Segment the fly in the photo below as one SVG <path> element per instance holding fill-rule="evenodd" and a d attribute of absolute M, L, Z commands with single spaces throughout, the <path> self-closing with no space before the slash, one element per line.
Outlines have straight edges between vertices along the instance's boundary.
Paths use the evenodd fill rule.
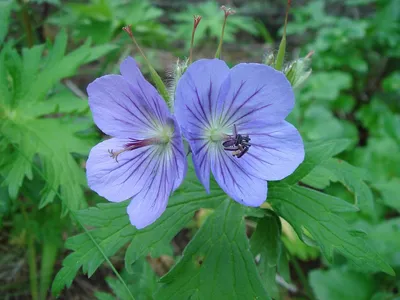
<path fill-rule="evenodd" d="M 228 151 L 232 151 L 232 155 L 238 157 L 236 158 L 241 158 L 244 154 L 248 152 L 249 148 L 251 147 L 250 140 L 251 140 L 249 136 L 247 135 L 238 134 L 237 132 L 236 125 L 234 125 L 234 132 L 233 136 L 229 136 L 229 138 L 225 141 L 223 143 L 224 150 Z"/>

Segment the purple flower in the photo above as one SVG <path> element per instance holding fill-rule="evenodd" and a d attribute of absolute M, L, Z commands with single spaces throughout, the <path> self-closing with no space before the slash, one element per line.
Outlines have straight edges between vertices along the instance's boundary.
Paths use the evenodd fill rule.
<path fill-rule="evenodd" d="M 175 119 L 170 113 L 165 102 L 150 83 L 145 80 L 133 58 L 129 57 L 119 66 L 122 75 L 107 75 L 97 79 L 88 86 L 89 104 L 93 115 L 94 121 L 103 132 L 113 137 L 96 145 L 90 152 L 86 167 L 89 187 L 108 200 L 114 202 L 119 202 L 132 198 L 127 210 L 131 223 L 139 229 L 143 228 L 152 223 L 163 213 L 166 208 L 169 196 L 181 183 L 186 173 L 187 165 L 179 127 Z"/>
<path fill-rule="evenodd" d="M 290 84 L 283 73 L 265 65 L 257 64 L 239 64 L 230 70 L 223 60 L 213 59 L 203 59 L 192 64 L 181 78 L 177 87 L 175 103 L 175 114 L 179 124 L 192 149 L 192 156 L 197 176 L 209 192 L 210 169 L 221 188 L 231 197 L 238 202 L 250 206 L 259 206 L 266 200 L 267 190 L 267 180 L 279 180 L 291 174 L 304 159 L 304 149 L 302 139 L 296 128 L 284 120 L 294 107 L 294 95 Z"/>

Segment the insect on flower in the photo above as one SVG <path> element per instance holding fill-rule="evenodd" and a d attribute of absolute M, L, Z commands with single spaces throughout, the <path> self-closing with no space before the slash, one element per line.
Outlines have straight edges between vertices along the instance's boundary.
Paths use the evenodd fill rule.
<path fill-rule="evenodd" d="M 131 223 L 138 228 L 143 228 L 154 222 L 165 211 L 170 194 L 177 189 L 183 180 L 187 167 L 180 130 L 175 119 L 170 113 L 165 102 L 151 84 L 145 80 L 133 58 L 129 57 L 122 62 L 120 67 L 121 75 L 107 75 L 97 79 L 88 86 L 89 103 L 95 123 L 101 130 L 112 138 L 98 144 L 91 151 L 86 165 L 88 182 L 90 188 L 111 202 L 120 202 L 131 198 L 131 203 L 126 207 Z"/>
<path fill-rule="evenodd" d="M 251 145 L 250 143 L 249 143 L 251 139 L 248 135 L 242 135 L 237 133 L 236 125 L 234 125 L 234 132 L 233 136 L 230 136 L 224 143 L 223 141 L 224 150 L 229 151 L 234 151 L 232 154 L 238 158 L 242 157 L 249 149 Z"/>
<path fill-rule="evenodd" d="M 284 120 L 294 107 L 294 96 L 292 88 L 284 74 L 268 66 L 260 64 L 239 64 L 231 69 L 220 59 L 204 59 L 193 63 L 182 76 L 177 86 L 175 102 L 175 115 L 184 135 L 190 144 L 195 170 L 199 179 L 208 191 L 211 170 L 216 181 L 227 194 L 238 202 L 250 206 L 259 206 L 266 200 L 268 180 L 280 180 L 291 174 L 304 159 L 304 147 L 301 137 L 296 128 Z"/>

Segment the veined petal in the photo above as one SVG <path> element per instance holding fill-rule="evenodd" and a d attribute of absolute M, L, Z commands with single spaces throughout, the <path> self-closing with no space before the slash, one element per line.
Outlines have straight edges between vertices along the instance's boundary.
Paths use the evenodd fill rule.
<path fill-rule="evenodd" d="M 176 96 L 174 107 L 175 114 L 179 124 L 187 131 L 194 133 L 203 131 L 206 128 L 210 127 L 215 114 L 218 95 L 222 83 L 229 73 L 229 69 L 223 60 L 216 59 L 202 59 L 191 64 L 178 82 Z"/>
<path fill-rule="evenodd" d="M 186 173 L 187 165 L 183 151 L 183 147 L 181 139 L 177 145 L 170 144 L 168 145 L 151 145 L 123 152 L 115 159 L 110 156 L 109 150 L 116 150 L 123 149 L 125 145 L 129 143 L 130 139 L 123 139 L 113 138 L 102 142 L 95 146 L 91 151 L 86 165 L 88 182 L 90 188 L 108 200 L 114 202 L 120 202 L 132 197 L 136 201 L 147 201 L 147 198 L 136 200 L 146 191 L 159 188 L 161 191 L 168 190 L 167 197 L 181 184 Z M 159 187 L 160 183 L 156 181 L 162 174 L 162 179 L 166 178 L 167 188 Z M 160 193 L 160 199 L 163 199 L 163 193 Z"/>
<path fill-rule="evenodd" d="M 120 71 L 125 80 L 130 83 L 133 89 L 133 93 L 140 95 L 140 99 L 146 102 L 150 107 L 152 113 L 156 116 L 159 121 L 163 122 L 170 115 L 166 102 L 162 98 L 157 91 L 143 76 L 140 70 L 137 65 L 136 61 L 132 57 L 128 57 L 120 64 Z"/>
<path fill-rule="evenodd" d="M 239 203 L 249 206 L 258 207 L 266 200 L 267 194 L 267 183 L 266 181 L 251 175 L 239 164 L 236 158 L 223 151 L 220 146 L 219 149 L 212 150 L 211 168 L 215 179 L 221 188 L 233 199 Z"/>
<path fill-rule="evenodd" d="M 210 192 L 210 159 L 209 154 L 210 156 L 210 151 L 209 147 L 211 147 L 209 139 L 203 136 L 194 134 L 183 130 L 184 135 L 188 141 L 191 148 L 192 154 L 192 159 L 196 175 L 205 188 L 208 193 Z"/>
<path fill-rule="evenodd" d="M 172 192 L 174 179 L 171 168 L 169 168 L 169 164 L 167 156 L 164 155 L 158 163 L 157 168 L 153 171 L 152 176 L 148 178 L 148 182 L 145 187 L 140 190 L 132 199 L 131 202 L 127 208 L 127 210 L 131 224 L 135 226 L 139 229 L 141 229 L 151 224 L 160 217 L 165 210 L 167 205 L 169 196 Z"/>
<path fill-rule="evenodd" d="M 260 64 L 251 63 L 249 64 L 239 64 L 231 69 L 228 76 L 222 85 L 218 100 L 218 105 L 217 109 L 221 124 L 228 127 L 234 124 L 238 126 L 253 120 L 259 120 L 269 124 L 283 121 L 293 108 L 294 104 L 294 94 L 291 86 L 284 74 L 268 66 Z"/>
<path fill-rule="evenodd" d="M 135 94 L 130 84 L 120 75 L 107 75 L 97 79 L 89 85 L 87 89 L 89 96 L 89 103 L 93 116 L 94 121 L 101 130 L 108 135 L 123 138 L 128 138 L 133 136 L 136 138 L 142 138 L 147 137 L 156 130 L 157 123 L 155 115 L 147 104 L 139 94 Z"/>
<path fill-rule="evenodd" d="M 281 180 L 294 172 L 294 171 L 304 159 L 304 147 L 302 139 L 296 128 L 290 123 L 285 121 L 274 124 L 261 126 L 255 123 L 249 123 L 239 128 L 241 132 L 248 134 L 251 138 L 251 146 L 246 154 L 239 159 L 237 159 L 237 163 L 250 174 L 259 178 L 266 180 Z"/>
<path fill-rule="evenodd" d="M 171 169 L 173 170 L 174 178 L 174 183 L 172 189 L 173 191 L 177 189 L 183 181 L 186 175 L 187 167 L 187 162 L 186 155 L 184 152 L 184 147 L 181 133 L 179 125 L 174 117 L 170 117 L 167 122 L 173 122 L 174 130 L 174 134 L 172 138 L 171 145 Z"/>
<path fill-rule="evenodd" d="M 128 199 L 138 192 L 144 187 L 147 180 L 151 175 L 158 161 L 158 146 L 152 145 L 139 148 L 131 151 L 127 151 L 120 154 L 117 159 L 111 157 L 109 151 L 123 149 L 125 145 L 129 143 L 130 139 L 111 138 L 96 145 L 90 152 L 86 165 L 88 184 L 90 188 L 106 199 L 113 202 L 120 202 Z"/>
<path fill-rule="evenodd" d="M 127 210 L 131 224 L 135 226 L 139 229 L 143 228 L 151 224 L 158 219 L 165 210 L 167 205 L 168 199 L 171 193 L 177 189 L 184 179 L 187 169 L 187 163 L 185 155 L 183 151 L 183 144 L 177 123 L 174 119 L 176 131 L 171 144 L 171 148 L 164 150 L 158 159 L 156 167 L 152 171 L 144 187 L 137 193 L 133 197 L 131 202 L 127 208 Z"/>

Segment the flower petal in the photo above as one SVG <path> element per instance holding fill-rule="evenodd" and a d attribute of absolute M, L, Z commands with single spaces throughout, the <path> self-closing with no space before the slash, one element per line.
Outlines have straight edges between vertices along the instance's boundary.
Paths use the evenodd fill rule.
<path fill-rule="evenodd" d="M 114 202 L 120 202 L 132 197 L 147 189 L 153 189 L 157 184 L 154 179 L 161 175 L 163 168 L 167 170 L 163 173 L 168 173 L 168 189 L 172 192 L 180 185 L 183 180 L 187 167 L 185 156 L 183 152 L 183 145 L 181 139 L 177 140 L 173 143 L 167 146 L 151 145 L 124 152 L 117 157 L 118 161 L 110 156 L 109 150 L 113 150 L 117 151 L 123 149 L 124 145 L 131 141 L 128 139 L 121 139 L 113 138 L 102 142 L 95 146 L 91 151 L 86 165 L 88 182 L 90 188 L 108 200 Z"/>
<path fill-rule="evenodd" d="M 190 65 L 179 81 L 176 91 L 176 97 L 174 105 L 175 114 L 179 124 L 188 132 L 202 132 L 206 128 L 210 126 L 210 122 L 214 118 L 219 91 L 222 83 L 229 73 L 229 69 L 223 60 L 216 59 L 203 59 L 197 61 Z"/>
<path fill-rule="evenodd" d="M 128 57 L 120 64 L 120 70 L 121 74 L 125 79 L 128 82 L 134 87 L 135 93 L 138 93 L 143 100 L 151 107 L 151 109 L 160 121 L 165 120 L 170 114 L 166 103 L 159 94 L 155 88 L 145 79 L 137 65 L 136 61 L 132 57 Z"/>
<path fill-rule="evenodd" d="M 218 113 L 221 117 L 221 124 L 229 127 L 235 124 L 237 126 L 256 119 L 262 121 L 267 124 L 271 124 L 283 121 L 293 108 L 294 104 L 294 94 L 291 86 L 284 74 L 268 66 L 260 64 L 251 63 L 249 64 L 239 64 L 231 69 L 229 75 L 222 85 L 218 100 Z"/>
<path fill-rule="evenodd" d="M 151 176 L 151 172 L 155 167 L 158 158 L 157 147 L 153 145 L 140 148 L 130 151 L 123 152 L 117 157 L 118 162 L 110 156 L 109 150 L 117 151 L 123 149 L 126 144 L 131 141 L 128 139 L 123 139 L 113 138 L 102 142 L 93 147 L 89 155 L 86 165 L 88 184 L 90 188 L 106 199 L 113 202 L 120 202 L 132 197 L 134 194 L 139 192 L 144 185 L 147 178 Z"/>
<path fill-rule="evenodd" d="M 171 169 L 173 170 L 174 178 L 174 183 L 172 189 L 173 191 L 177 189 L 183 181 L 187 171 L 187 162 L 186 155 L 184 152 L 184 147 L 181 133 L 179 125 L 174 117 L 169 118 L 167 122 L 173 122 L 174 130 L 174 134 L 172 138 L 171 147 L 171 156 L 172 154 L 171 161 Z"/>
<path fill-rule="evenodd" d="M 202 136 L 183 131 L 184 135 L 188 141 L 191 148 L 192 154 L 192 159 L 196 175 L 205 188 L 208 194 L 210 191 L 210 164 L 209 149 L 210 145 L 208 139 Z"/>
<path fill-rule="evenodd" d="M 134 60 L 131 58 L 124 61 L 121 66 L 121 71 L 123 71 L 123 76 L 119 75 L 108 75 L 98 78 L 88 86 L 87 90 L 89 97 L 89 103 L 96 125 L 105 133 L 111 136 L 125 138 L 133 137 L 140 138 L 150 137 L 158 127 L 164 125 L 165 121 L 170 114 L 165 102 L 157 92 L 144 78 L 137 67 Z"/>
<path fill-rule="evenodd" d="M 249 174 L 265 180 L 280 180 L 292 174 L 294 171 L 304 159 L 304 147 L 302 139 L 296 128 L 290 123 L 284 121 L 279 123 L 263 126 L 254 123 L 250 123 L 238 128 L 241 133 L 250 135 L 251 141 L 251 146 L 246 154 L 241 157 L 238 162 Z"/>
<path fill-rule="evenodd" d="M 153 173 L 149 183 L 146 188 L 141 189 L 139 193 L 135 194 L 127 208 L 127 210 L 131 224 L 135 226 L 139 229 L 141 229 L 151 224 L 158 219 L 165 210 L 167 206 L 169 196 L 172 192 L 173 183 L 174 179 L 171 170 L 167 165 L 166 156 L 163 156 L 162 162 L 158 165 L 158 169 Z"/>
<path fill-rule="evenodd" d="M 219 149 L 212 150 L 213 156 L 212 154 L 211 168 L 215 179 L 221 188 L 233 199 L 239 203 L 249 206 L 258 207 L 266 200 L 267 194 L 267 182 L 251 175 L 238 163 L 238 159 L 229 154 L 222 149 L 222 147 L 218 147 Z"/>

